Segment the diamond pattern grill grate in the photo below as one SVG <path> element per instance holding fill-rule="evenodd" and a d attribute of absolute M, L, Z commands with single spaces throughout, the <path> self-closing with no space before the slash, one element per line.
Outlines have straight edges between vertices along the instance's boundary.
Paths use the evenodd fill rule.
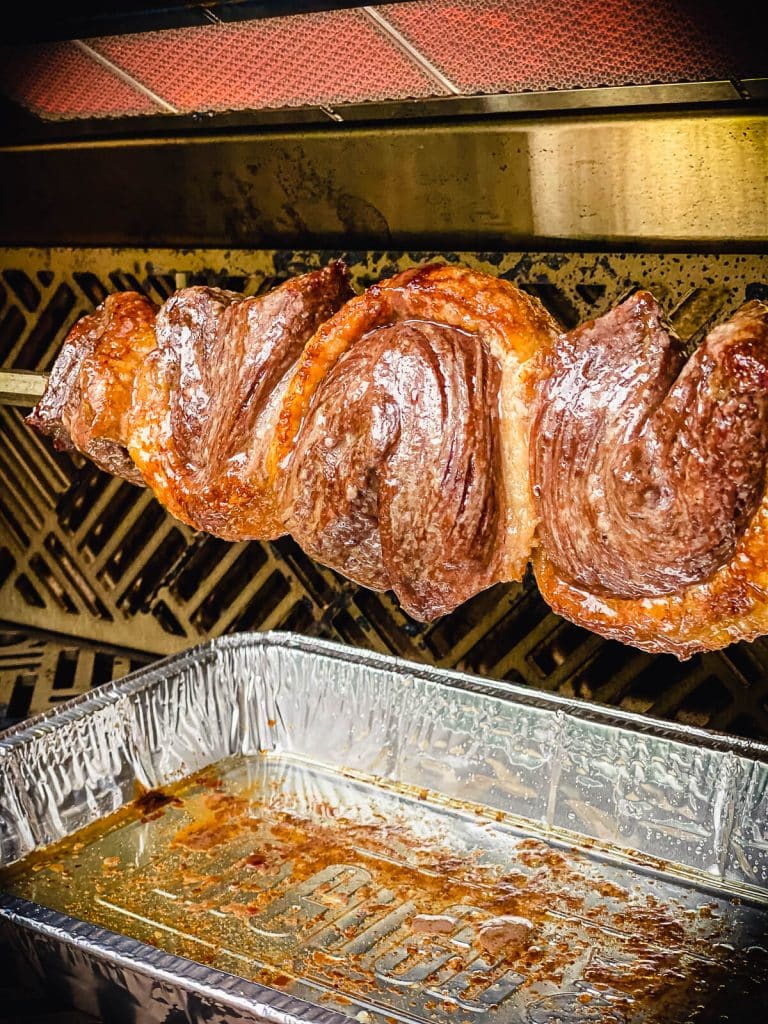
<path fill-rule="evenodd" d="M 230 544 L 195 532 L 174 520 L 145 492 L 103 474 L 84 460 L 59 453 L 25 427 L 20 410 L 0 409 L 0 615 L 8 630 L 0 641 L 0 717 L 19 719 L 149 660 L 215 635 L 238 630 L 288 629 L 677 720 L 749 736 L 768 738 L 768 640 L 678 662 L 673 658 L 651 656 L 596 637 L 550 613 L 532 582 L 491 588 L 444 619 L 427 626 L 408 619 L 389 595 L 366 592 L 308 559 L 288 537 L 269 544 Z M 112 290 L 134 288 L 161 302 L 175 287 L 203 281 L 255 294 L 338 253 L 81 249 L 7 249 L 0 256 L 0 361 L 6 366 L 47 370 L 72 324 Z M 731 255 L 442 253 L 440 257 L 506 276 L 535 294 L 568 326 L 601 313 L 639 285 L 652 289 L 661 300 L 682 337 L 694 344 L 711 324 L 751 297 L 768 295 L 768 257 Z M 433 257 L 433 253 L 346 253 L 357 286 Z"/>

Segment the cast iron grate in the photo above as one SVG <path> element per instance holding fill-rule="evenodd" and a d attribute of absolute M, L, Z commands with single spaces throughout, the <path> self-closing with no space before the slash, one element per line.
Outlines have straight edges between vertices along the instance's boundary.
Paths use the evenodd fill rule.
<path fill-rule="evenodd" d="M 674 658 L 656 658 L 602 639 L 551 614 L 530 577 L 521 584 L 493 587 L 436 624 L 424 625 L 406 617 L 391 596 L 362 590 L 307 558 L 288 537 L 269 544 L 228 544 L 178 524 L 146 492 L 107 476 L 83 460 L 58 453 L 24 426 L 21 411 L 0 411 L 0 614 L 12 631 L 52 630 L 64 639 L 47 643 L 33 637 L 11 639 L 0 652 L 0 712 L 18 719 L 147 660 L 189 646 L 209 636 L 240 630 L 287 629 L 677 720 L 754 737 L 768 738 L 768 639 L 695 658 L 680 665 Z M 51 365 L 67 330 L 111 290 L 136 287 L 158 302 L 185 283 L 207 282 L 255 293 L 338 253 L 81 249 L 69 250 L 9 249 L 0 256 L 0 360 L 4 365 L 44 369 Z M 768 257 L 707 254 L 443 253 L 438 256 L 504 275 L 532 292 L 564 320 L 576 322 L 598 315 L 640 285 L 656 292 L 681 335 L 694 345 L 711 324 L 766 288 Z M 345 253 L 358 286 L 436 255 L 432 253 Z M 115 646 L 137 653 L 108 661 Z"/>
<path fill-rule="evenodd" d="M 14 724 L 34 714 L 52 709 L 55 705 L 89 690 L 93 687 L 120 677 L 152 661 L 152 655 L 129 652 L 103 645 L 95 645 L 42 633 L 36 634 L 24 630 L 8 628 L 0 631 L 0 728 Z"/>

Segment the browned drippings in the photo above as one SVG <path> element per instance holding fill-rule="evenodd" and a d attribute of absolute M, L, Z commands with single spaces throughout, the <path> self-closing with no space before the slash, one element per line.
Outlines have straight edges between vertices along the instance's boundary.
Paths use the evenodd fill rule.
<path fill-rule="evenodd" d="M 456 918 L 445 915 L 418 914 L 412 919 L 411 924 L 412 932 L 432 935 L 445 934 L 451 934 L 456 928 Z"/>
<path fill-rule="evenodd" d="M 173 845 L 181 846 L 191 851 L 204 851 L 216 849 L 236 837 L 243 825 L 243 820 L 249 808 L 248 802 L 243 798 L 224 793 L 216 792 L 206 795 L 203 801 L 205 810 L 202 818 L 179 830 L 173 841 Z"/>
<path fill-rule="evenodd" d="M 145 790 L 141 786 L 136 787 L 141 790 L 134 802 L 134 806 L 141 814 L 141 818 L 145 821 L 152 820 L 159 816 L 163 809 L 170 804 L 177 807 L 182 806 L 182 802 L 178 797 L 170 795 L 160 788 Z"/>
<path fill-rule="evenodd" d="M 476 938 L 476 945 L 482 950 L 494 956 L 501 956 L 508 957 L 517 955 L 522 949 L 531 943 L 534 933 L 534 926 L 527 919 L 510 915 L 504 915 L 499 917 L 492 918 L 485 922 L 479 927 Z"/>
<path fill-rule="evenodd" d="M 744 965 L 744 955 L 716 945 L 734 941 L 727 905 L 670 882 L 650 882 L 629 870 L 608 867 L 582 851 L 500 831 L 492 813 L 484 817 L 466 809 L 464 826 L 477 840 L 477 849 L 459 847 L 447 819 L 429 803 L 368 795 L 371 813 L 363 813 L 354 801 L 330 802 L 328 786 L 289 789 L 284 759 L 267 758 L 254 777 L 227 772 L 220 786 L 211 771 L 164 792 L 160 819 L 146 821 L 146 799 L 140 799 L 102 826 L 102 840 L 75 836 L 42 855 L 25 871 L 21 865 L 10 882 L 12 890 L 43 903 L 56 892 L 60 910 L 159 945 L 164 949 L 285 989 L 306 978 L 316 989 L 429 1016 L 466 1011 L 476 1020 L 493 1007 L 500 1012 L 512 991 L 535 1004 L 552 993 L 569 992 L 593 1013 L 607 1000 L 615 1019 L 681 1022 L 694 1002 Z M 132 828 L 142 830 L 140 842 L 115 856 L 115 837 Z M 75 860 L 86 865 L 76 881 L 63 875 Z M 418 1012 L 408 1001 L 419 998 Z"/>

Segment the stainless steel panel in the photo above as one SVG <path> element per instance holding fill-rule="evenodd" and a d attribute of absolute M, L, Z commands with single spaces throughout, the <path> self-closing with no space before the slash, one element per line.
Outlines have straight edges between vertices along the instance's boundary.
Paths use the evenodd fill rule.
<path fill-rule="evenodd" d="M 269 246 L 464 247 L 628 246 L 661 249 L 710 246 L 726 252 L 765 246 L 768 228 L 765 168 L 768 157 L 768 118 L 761 113 L 718 111 L 570 115 L 417 126 L 382 126 L 188 138 L 152 138 L 9 147 L 0 150 L 0 225 L 6 243 Z"/>

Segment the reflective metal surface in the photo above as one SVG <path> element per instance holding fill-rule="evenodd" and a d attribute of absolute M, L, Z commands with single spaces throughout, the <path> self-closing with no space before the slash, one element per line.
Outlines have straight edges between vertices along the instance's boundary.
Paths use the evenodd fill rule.
<path fill-rule="evenodd" d="M 157 659 L 153 656 L 104 644 L 100 645 L 49 633 L 31 633 L 28 629 L 7 628 L 0 631 L 0 731 L 30 716 L 56 707 L 65 701 L 106 682 L 118 679 L 130 672 Z"/>
<path fill-rule="evenodd" d="M 720 112 L 583 115 L 410 127 L 351 128 L 193 138 L 151 138 L 0 149 L 0 222 L 6 243 L 81 245 L 95 244 L 267 246 L 454 247 L 630 247 L 665 251 L 701 245 L 727 252 L 764 249 L 768 230 L 768 201 L 764 175 L 768 151 L 768 118 L 755 114 Z"/>
<path fill-rule="evenodd" d="M 768 96 L 768 78 L 752 78 L 741 81 L 721 81 L 585 88 L 505 94 L 442 96 L 406 100 L 339 104 L 327 106 L 216 112 L 174 115 L 172 126 L 178 136 L 208 136 L 215 132 L 242 132 L 255 129 L 284 126 L 326 125 L 330 122 L 361 125 L 382 122 L 429 121 L 443 119 L 577 113 L 638 108 L 684 108 L 690 112 L 696 109 L 733 109 L 736 103 L 743 100 L 742 113 L 760 114 Z M 166 115 L 136 115 L 129 119 L 87 118 L 69 121 L 43 121 L 0 97 L 0 114 L 6 123 L 5 145 L 15 145 L 167 135 L 171 125 Z"/>
<path fill-rule="evenodd" d="M 156 788 L 210 764 L 223 763 L 182 806 L 115 822 L 108 832 L 84 834 L 84 846 L 56 849 L 50 865 L 25 875 L 6 874 L 4 884 L 53 906 L 47 911 L 20 895 L 0 897 L 4 933 L 74 994 L 94 993 L 94 976 L 131 990 L 137 1020 L 203 1020 L 199 998 L 275 1020 L 495 1020 L 531 1024 L 547 1021 L 759 1021 L 768 968 L 767 747 L 292 636 L 273 634 L 224 638 L 117 683 L 0 737 L 0 855 L 6 864 L 116 810 L 133 796 L 135 781 Z M 567 933 L 562 972 L 537 974 L 531 964 L 514 974 L 479 955 L 467 935 L 489 915 L 473 906 L 455 907 L 457 950 L 441 960 L 437 938 L 407 938 L 402 926 L 432 901 L 439 910 L 469 870 L 474 904 L 502 882 L 492 865 L 512 871 L 547 951 Z M 252 875 L 253 915 L 233 914 L 242 855 L 261 854 L 267 866 L 285 842 L 294 848 L 285 871 Z M 314 847 L 326 874 L 301 882 L 302 833 L 315 820 L 330 838 Z M 201 912 L 215 911 L 208 925 L 174 888 L 177 866 L 182 889 L 202 873 Z M 366 895 L 353 859 L 362 852 L 368 876 L 389 878 L 390 892 Z M 562 874 L 546 910 L 540 918 L 538 889 L 550 869 Z M 215 821 L 192 812 L 195 802 L 222 810 L 223 837 L 215 837 Z M 62 901 L 114 929 L 78 922 L 56 908 Z M 414 873 L 411 908 L 395 882 L 407 869 Z M 266 982 L 234 984 L 219 968 Z M 91 912 L 83 903 L 92 880 L 98 896 Z M 373 987 L 360 986 L 371 963 L 376 963 Z M 167 844 L 181 825 L 182 850 Z M 115 934 L 115 922 L 124 921 L 128 938 Z M 178 959 L 179 950 L 212 966 Z M 581 886 L 592 892 L 582 908 Z"/>
<path fill-rule="evenodd" d="M 10 371 L 0 370 L 0 405 L 11 405 L 23 408 L 30 408 L 37 402 L 44 392 L 47 379 L 45 375 L 34 373 L 30 371 Z"/>

